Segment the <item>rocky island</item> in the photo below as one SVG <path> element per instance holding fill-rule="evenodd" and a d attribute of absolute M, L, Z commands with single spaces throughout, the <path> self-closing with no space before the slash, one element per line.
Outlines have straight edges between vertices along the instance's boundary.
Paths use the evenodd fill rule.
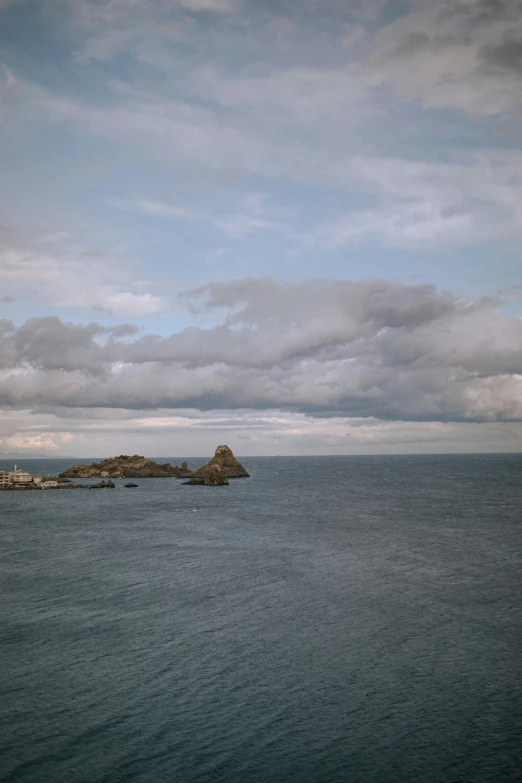
<path fill-rule="evenodd" d="M 122 455 L 106 459 L 98 463 L 93 463 L 89 465 L 75 465 L 60 474 L 60 478 L 149 478 L 169 477 L 190 479 L 186 483 L 211 486 L 227 485 L 230 478 L 245 478 L 250 476 L 245 469 L 235 458 L 230 448 L 225 445 L 219 445 L 216 450 L 214 457 L 207 463 L 193 471 L 189 470 L 186 462 L 182 463 L 181 467 L 173 466 L 169 463 L 158 463 L 139 455 L 130 456 Z"/>
<path fill-rule="evenodd" d="M 92 463 L 88 465 L 74 465 L 60 474 L 61 478 L 154 478 L 164 477 L 187 478 L 193 474 L 188 470 L 186 461 L 180 467 L 173 466 L 169 463 L 158 463 L 139 455 L 130 456 L 126 454 L 106 459 L 98 463 Z"/>

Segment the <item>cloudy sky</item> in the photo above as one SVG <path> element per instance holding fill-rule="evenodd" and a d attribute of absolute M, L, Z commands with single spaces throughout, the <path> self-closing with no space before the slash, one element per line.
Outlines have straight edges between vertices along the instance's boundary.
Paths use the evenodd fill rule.
<path fill-rule="evenodd" d="M 14 0 L 0 0 L 0 452 L 101 457 L 128 450 L 155 456 L 204 456 L 222 441 L 242 455 L 521 451 L 522 443 L 522 0 Z"/>

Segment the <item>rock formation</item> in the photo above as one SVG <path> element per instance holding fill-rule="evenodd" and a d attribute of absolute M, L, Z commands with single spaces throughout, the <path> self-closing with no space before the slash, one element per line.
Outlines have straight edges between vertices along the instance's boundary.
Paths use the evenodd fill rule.
<path fill-rule="evenodd" d="M 75 465 L 60 474 L 60 478 L 122 478 L 167 477 L 184 478 L 192 475 L 185 461 L 180 468 L 169 463 L 160 464 L 139 455 L 129 456 L 125 454 L 88 465 Z"/>
<path fill-rule="evenodd" d="M 228 446 L 220 445 L 216 450 L 214 457 L 206 464 L 193 471 L 189 470 L 187 462 L 183 462 L 181 467 L 173 466 L 169 463 L 157 463 L 142 456 L 136 455 L 132 456 L 122 455 L 106 459 L 98 463 L 93 463 L 89 465 L 74 465 L 60 474 L 60 478 L 103 478 L 107 479 L 122 478 L 154 478 L 163 477 L 186 478 L 198 478 L 204 480 L 192 483 L 205 483 L 209 479 L 208 485 L 216 486 L 225 483 L 219 479 L 249 477 L 248 473 L 236 459 Z"/>
<path fill-rule="evenodd" d="M 115 484 L 110 479 L 108 482 L 102 481 L 95 485 L 91 485 L 90 489 L 109 488 L 115 488 Z"/>
<path fill-rule="evenodd" d="M 214 467 L 210 468 L 206 471 L 204 476 L 191 477 L 189 480 L 183 483 L 187 485 L 221 486 L 230 484 L 224 472 L 219 466 L 215 465 Z"/>
<path fill-rule="evenodd" d="M 178 466 L 175 466 L 175 470 L 177 470 L 179 474 L 177 477 L 182 478 L 192 475 L 192 471 L 188 469 L 188 466 L 186 461 L 184 461 L 181 466 L 181 468 L 178 468 Z"/>
<path fill-rule="evenodd" d="M 225 445 L 219 445 L 216 450 L 214 457 L 205 465 L 194 471 L 192 475 L 195 477 L 205 477 L 210 473 L 217 468 L 228 478 L 234 478 L 249 477 L 248 473 L 245 469 L 235 458 L 230 448 Z"/>

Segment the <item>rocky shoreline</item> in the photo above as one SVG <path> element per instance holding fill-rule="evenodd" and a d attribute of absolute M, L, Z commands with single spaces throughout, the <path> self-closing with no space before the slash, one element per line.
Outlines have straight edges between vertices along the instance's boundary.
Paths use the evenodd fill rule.
<path fill-rule="evenodd" d="M 49 492 L 57 490 L 86 489 L 92 488 L 92 485 L 66 483 L 55 486 L 46 487 L 39 485 L 26 485 L 3 487 L 0 488 L 0 492 L 12 492 L 41 491 Z"/>

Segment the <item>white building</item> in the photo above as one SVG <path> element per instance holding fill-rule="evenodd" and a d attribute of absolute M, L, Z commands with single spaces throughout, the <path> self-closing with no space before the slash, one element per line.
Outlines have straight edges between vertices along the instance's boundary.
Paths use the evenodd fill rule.
<path fill-rule="evenodd" d="M 8 486 L 10 482 L 9 479 L 9 472 L 1 470 L 0 471 L 0 488 Z"/>
<path fill-rule="evenodd" d="M 55 480 L 43 480 L 42 479 L 41 484 L 42 489 L 54 488 L 59 486 L 59 482 Z"/>
<path fill-rule="evenodd" d="M 15 465 L 13 471 L 8 472 L 8 483 L 16 485 L 29 484 L 33 482 L 33 478 L 31 474 L 26 471 L 21 470 Z"/>

